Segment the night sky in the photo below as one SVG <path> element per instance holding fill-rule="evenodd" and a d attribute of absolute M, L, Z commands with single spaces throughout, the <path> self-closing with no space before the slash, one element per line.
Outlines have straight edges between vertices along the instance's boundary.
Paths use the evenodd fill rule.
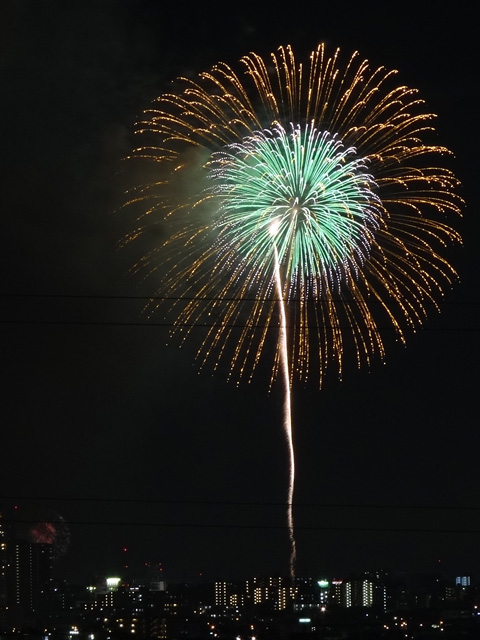
<path fill-rule="evenodd" d="M 461 278 L 436 313 L 403 349 L 387 334 L 387 360 L 361 372 L 350 368 L 340 383 L 333 372 L 320 392 L 314 382 L 293 387 L 293 405 L 297 463 L 296 516 L 299 575 L 341 577 L 352 571 L 382 567 L 410 571 L 479 574 L 480 502 L 478 391 L 479 385 L 478 200 L 474 182 L 478 168 L 478 87 L 477 22 L 472 9 L 426 10 L 431 3 L 383 3 L 302 3 L 283 10 L 279 3 L 195 4 L 140 0 L 68 1 L 3 0 L 0 7 L 1 150 L 2 272 L 2 426 L 0 477 L 0 508 L 8 519 L 28 519 L 57 512 L 69 523 L 70 541 L 67 553 L 56 562 L 57 576 L 76 582 L 122 571 L 122 548 L 127 546 L 129 567 L 136 573 L 145 562 L 162 563 L 167 580 L 233 578 L 288 572 L 288 539 L 285 523 L 287 453 L 281 426 L 282 404 L 280 384 L 269 393 L 265 371 L 248 384 L 229 384 L 224 371 L 198 373 L 194 360 L 195 338 L 182 349 L 168 343 L 168 330 L 157 317 L 146 327 L 141 296 L 155 294 L 155 281 L 128 274 L 137 253 L 117 247 L 132 221 L 120 209 L 129 175 L 123 159 L 133 147 L 133 123 L 176 76 L 204 71 L 220 59 L 232 64 L 250 50 L 265 55 L 285 43 L 306 54 L 322 40 L 348 54 L 356 49 L 374 65 L 399 69 L 399 83 L 417 87 L 437 118 L 438 142 L 451 148 L 456 156 L 450 165 L 463 183 L 464 219 L 452 222 L 463 234 L 466 246 L 448 253 Z"/>

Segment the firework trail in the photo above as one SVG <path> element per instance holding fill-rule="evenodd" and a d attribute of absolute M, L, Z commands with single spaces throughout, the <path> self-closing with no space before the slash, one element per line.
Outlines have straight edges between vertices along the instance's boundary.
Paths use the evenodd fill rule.
<path fill-rule="evenodd" d="M 176 319 L 175 331 L 183 342 L 195 326 L 208 326 L 197 351 L 200 365 L 226 363 L 229 378 L 250 380 L 274 335 L 275 348 L 270 383 L 281 374 L 285 387 L 284 421 L 290 456 L 288 523 L 291 541 L 291 574 L 296 560 L 292 510 L 294 467 L 290 396 L 293 379 L 316 379 L 321 388 L 327 369 L 336 369 L 340 378 L 347 356 L 359 367 L 385 355 L 380 325 L 390 326 L 403 344 L 407 330 L 417 329 L 457 276 L 444 254 L 448 246 L 462 239 L 447 220 L 451 214 L 460 214 L 462 204 L 455 175 L 440 162 L 450 151 L 432 143 L 434 115 L 426 111 L 417 91 L 395 83 L 395 71 L 372 67 L 356 53 L 342 62 L 338 48 L 330 57 L 321 43 L 305 63 L 297 63 L 291 47 L 280 47 L 268 62 L 253 52 L 242 59 L 243 75 L 222 62 L 193 79 L 179 78 L 176 89 L 159 97 L 136 126 L 140 142 L 131 157 L 145 162 L 142 171 L 154 167 L 153 178 L 129 190 L 126 205 L 137 214 L 137 223 L 124 244 L 144 236 L 157 223 L 167 238 L 140 259 L 133 269 L 159 274 L 158 294 L 168 300 Z"/>
<path fill-rule="evenodd" d="M 271 233 L 273 237 L 274 249 L 274 266 L 276 286 L 280 308 L 280 315 L 279 346 L 285 389 L 284 412 L 284 429 L 287 441 L 289 452 L 289 480 L 287 500 L 287 520 L 289 533 L 290 547 L 290 576 L 293 580 L 295 573 L 296 551 L 296 543 L 294 533 L 293 504 L 295 477 L 295 460 L 293 440 L 291 409 L 291 395 L 290 376 L 288 364 L 288 352 L 287 329 L 285 306 L 281 281 L 279 260 L 274 238 L 278 230 L 278 226 L 275 220 L 271 226 Z"/>

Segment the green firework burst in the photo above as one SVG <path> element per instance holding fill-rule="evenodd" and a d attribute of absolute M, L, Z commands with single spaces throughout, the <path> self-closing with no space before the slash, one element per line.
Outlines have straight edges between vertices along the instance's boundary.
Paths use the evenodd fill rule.
<path fill-rule="evenodd" d="M 329 287 L 338 287 L 340 282 L 348 280 L 368 256 L 375 230 L 379 227 L 380 214 L 372 177 L 366 171 L 366 162 L 356 157 L 355 148 L 345 149 L 341 142 L 327 132 L 320 132 L 310 126 L 291 126 L 291 134 L 278 125 L 271 130 L 264 130 L 215 154 L 209 167 L 214 180 L 213 193 L 219 197 L 218 209 L 221 215 L 218 225 L 221 264 L 229 265 L 228 254 L 244 261 L 258 272 L 258 277 L 269 281 L 273 279 L 272 223 L 280 262 L 289 285 L 289 295 L 298 289 L 300 279 L 304 281 L 304 291 L 321 274 L 329 274 Z"/>

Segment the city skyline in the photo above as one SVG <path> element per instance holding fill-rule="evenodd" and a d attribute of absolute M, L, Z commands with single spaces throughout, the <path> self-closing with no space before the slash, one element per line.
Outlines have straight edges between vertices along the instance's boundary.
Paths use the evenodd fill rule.
<path fill-rule="evenodd" d="M 332 579 L 326 576 L 319 579 L 308 577 L 254 576 L 241 581 L 224 580 L 171 583 L 152 573 L 121 578 L 118 574 L 82 584 L 71 584 L 64 580 L 56 580 L 52 572 L 53 543 L 16 540 L 9 527 L 4 530 L 0 513 L 0 632 L 7 637 L 14 637 L 23 632 L 67 640 L 76 637 L 88 639 L 118 637 L 163 638 L 232 638 L 250 640 L 277 637 L 294 637 L 298 634 L 322 637 L 326 634 L 348 638 L 398 637 L 399 630 L 413 638 L 435 637 L 445 631 L 445 637 L 477 637 L 480 620 L 479 599 L 480 584 L 471 576 L 413 575 L 380 569 Z"/>
<path fill-rule="evenodd" d="M 463 183 L 461 194 L 467 204 L 459 226 L 466 247 L 448 253 L 461 278 L 418 332 L 402 347 L 388 337 L 386 364 L 374 360 L 370 370 L 345 370 L 342 382 L 332 373 L 320 393 L 316 384 L 295 385 L 292 396 L 297 456 L 301 461 L 294 498 L 299 576 L 367 566 L 434 568 L 440 559 L 450 573 L 480 572 L 476 541 L 480 527 L 476 390 L 478 386 L 478 283 L 476 263 L 478 228 L 474 193 L 475 103 L 471 82 L 476 72 L 472 15 L 415 8 L 361 8 L 347 12 L 325 6 L 322 20 L 274 15 L 269 7 L 250 12 L 244 7 L 225 26 L 225 14 L 213 5 L 188 12 L 147 0 L 107 2 L 95 8 L 52 1 L 43 5 L 30 1 L 4 4 L 2 136 L 5 142 L 3 194 L 7 225 L 1 241 L 5 264 L 1 290 L 6 309 L 2 315 L 5 345 L 0 509 L 51 510 L 70 524 L 70 547 L 56 565 L 65 577 L 104 574 L 127 546 L 136 562 L 161 562 L 167 575 L 248 576 L 256 566 L 263 575 L 287 574 L 288 540 L 284 519 L 287 453 L 281 428 L 281 389 L 276 386 L 268 393 L 268 372 L 260 370 L 251 384 L 229 385 L 223 371 L 198 373 L 194 363 L 195 345 L 167 344 L 169 328 L 155 315 L 145 327 L 144 299 L 154 293 L 156 283 L 129 275 L 133 254 L 117 247 L 130 222 L 120 211 L 127 171 L 121 159 L 133 148 L 132 127 L 139 114 L 180 75 L 194 75 L 222 59 L 233 64 L 250 49 L 265 54 L 287 44 L 309 51 L 323 41 L 399 71 L 400 82 L 417 88 L 435 114 L 439 141 L 455 153 L 449 164 Z M 146 250 L 162 237 L 162 229 L 145 240 Z"/>

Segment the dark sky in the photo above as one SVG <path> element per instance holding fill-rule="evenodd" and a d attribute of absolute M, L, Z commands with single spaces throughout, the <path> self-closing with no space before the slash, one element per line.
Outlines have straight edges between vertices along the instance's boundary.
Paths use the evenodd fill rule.
<path fill-rule="evenodd" d="M 123 158 L 133 146 L 133 122 L 175 76 L 204 70 L 220 59 L 233 64 L 249 50 L 266 55 L 282 43 L 307 53 L 322 40 L 347 52 L 357 49 L 374 64 L 400 69 L 399 82 L 419 88 L 430 109 L 438 114 L 438 140 L 455 152 L 454 169 L 463 183 L 465 218 L 457 224 L 465 239 L 465 249 L 450 252 L 461 279 L 421 332 L 411 336 L 406 349 L 390 342 L 385 366 L 377 362 L 370 371 L 347 371 L 343 383 L 330 376 L 321 393 L 315 385 L 296 385 L 293 394 L 297 464 L 296 513 L 299 575 L 321 576 L 379 567 L 409 570 L 480 574 L 479 423 L 477 410 L 479 345 L 477 241 L 479 230 L 474 174 L 478 164 L 476 20 L 472 10 L 427 10 L 427 3 L 346 4 L 309 2 L 283 10 L 278 3 L 218 5 L 141 1 L 3 1 L 0 8 L 1 210 L 6 225 L 0 239 L 2 255 L 3 407 L 0 477 L 0 503 L 7 514 L 28 519 L 33 512 L 58 513 L 70 523 L 71 547 L 57 565 L 58 575 L 73 581 L 120 571 L 125 544 L 134 570 L 146 561 L 162 563 L 167 579 L 237 577 L 288 572 L 288 547 L 285 520 L 287 457 L 281 426 L 281 390 L 275 386 L 269 395 L 263 376 L 238 388 L 226 382 L 223 373 L 199 375 L 193 362 L 193 347 L 167 346 L 167 328 L 141 325 L 142 300 L 127 298 L 155 293 L 155 282 L 128 275 L 132 255 L 116 246 L 130 222 L 118 210 L 127 180 Z"/>

